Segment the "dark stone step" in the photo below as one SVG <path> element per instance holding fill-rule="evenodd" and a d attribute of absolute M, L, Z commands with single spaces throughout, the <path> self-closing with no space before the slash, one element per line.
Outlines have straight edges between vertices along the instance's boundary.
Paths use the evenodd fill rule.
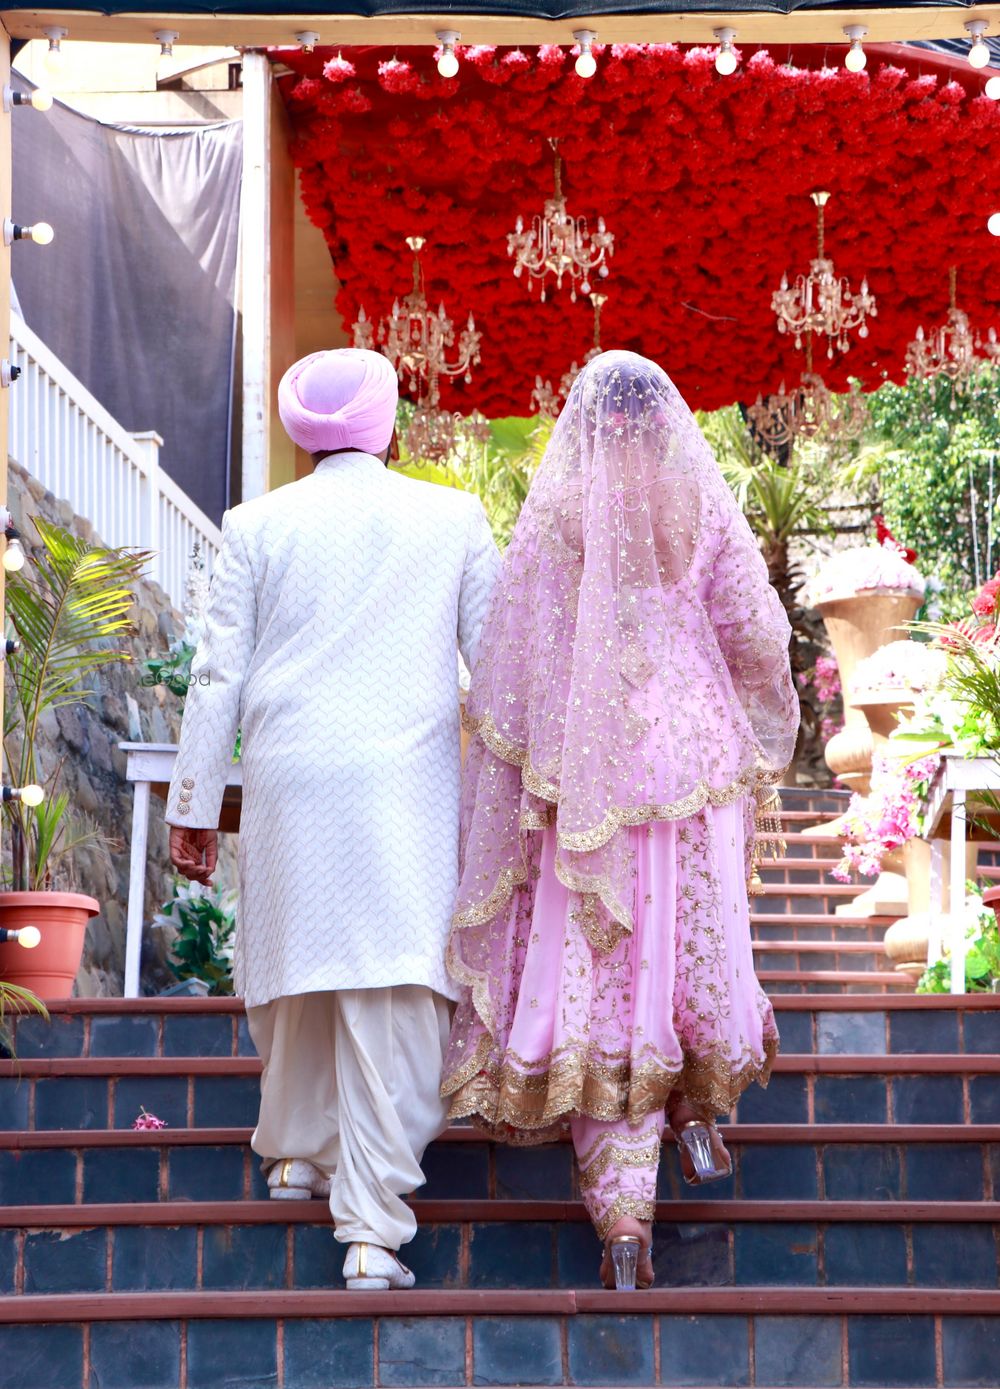
<path fill-rule="evenodd" d="M 1000 1345 L 1000 1297 L 993 1293 L 910 1290 L 837 1290 L 731 1289 L 670 1289 L 632 1295 L 600 1292 L 500 1294 L 440 1291 L 396 1294 L 306 1293 L 149 1295 L 130 1297 L 8 1299 L 0 1309 L 0 1353 L 6 1370 L 5 1389 L 179 1389 L 214 1389 L 225 1383 L 251 1389 L 283 1383 L 287 1389 L 363 1389 L 367 1386 L 565 1385 L 608 1386 L 804 1385 L 920 1389 L 937 1385 L 995 1385 Z"/>
<path fill-rule="evenodd" d="M 732 1178 L 695 1189 L 681 1181 L 675 1151 L 668 1139 L 661 1163 L 660 1197 L 690 1202 L 740 1200 L 989 1200 L 1000 1196 L 1000 1125 L 971 1129 L 958 1124 L 938 1127 L 879 1125 L 755 1127 L 731 1126 L 723 1130 L 733 1158 Z M 58 1133 L 32 1135 L 49 1141 L 46 1146 L 18 1147 L 18 1135 L 0 1136 L 0 1221 L 5 1207 L 169 1201 L 215 1202 L 267 1199 L 267 1188 L 249 1145 L 249 1131 L 217 1132 L 210 1143 L 197 1142 L 198 1130 L 165 1131 L 160 1134 L 91 1134 L 107 1142 L 89 1144 L 87 1133 L 68 1135 L 64 1145 Z M 473 1132 L 431 1145 L 423 1161 L 427 1184 L 416 1193 L 414 1200 L 569 1200 L 578 1194 L 571 1146 L 567 1141 L 527 1150 L 495 1145 Z"/>
<path fill-rule="evenodd" d="M 817 1202 L 791 1203 L 701 1203 L 684 1212 L 674 1203 L 661 1204 L 654 1232 L 654 1257 L 661 1286 L 832 1286 L 996 1288 L 998 1283 L 997 1208 L 993 1203 L 957 1203 L 949 1212 L 938 1203 L 872 1204 Z M 0 1289 L 8 1295 L 171 1291 L 254 1291 L 337 1287 L 343 1258 L 323 1202 L 266 1204 L 262 1220 L 244 1223 L 233 1208 L 209 1204 L 203 1214 L 193 1203 L 178 1211 L 157 1210 L 157 1223 L 125 1221 L 130 1207 L 119 1208 L 120 1223 L 104 1225 L 97 1207 L 93 1224 L 59 1225 L 60 1211 L 36 1212 L 30 1229 L 5 1231 Z M 489 1203 L 478 1207 L 456 1202 L 430 1204 L 406 1258 L 424 1288 L 516 1289 L 585 1287 L 596 1281 L 601 1247 L 580 1203 Z"/>

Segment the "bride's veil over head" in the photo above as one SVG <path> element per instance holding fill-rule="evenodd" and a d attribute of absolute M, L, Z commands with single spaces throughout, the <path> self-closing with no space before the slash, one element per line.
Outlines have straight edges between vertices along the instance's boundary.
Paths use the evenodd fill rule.
<path fill-rule="evenodd" d="M 547 823 L 557 827 L 557 874 L 576 893 L 594 946 L 608 949 L 633 923 L 633 871 L 626 827 L 692 815 L 706 804 L 727 804 L 779 778 L 792 756 L 799 715 L 787 661 L 789 626 L 752 534 L 690 409 L 660 367 L 635 353 L 603 352 L 581 370 L 555 427 L 518 522 L 481 638 L 465 717 L 473 739 L 464 783 L 462 880 L 450 955 L 457 976 L 473 983 L 485 963 L 464 929 L 489 922 L 528 873 L 524 834 Z"/>

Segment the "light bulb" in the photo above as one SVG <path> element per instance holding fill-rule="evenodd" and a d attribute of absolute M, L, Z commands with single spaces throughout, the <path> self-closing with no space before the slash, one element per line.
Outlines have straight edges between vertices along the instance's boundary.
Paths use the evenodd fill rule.
<path fill-rule="evenodd" d="M 61 41 L 68 35 L 68 30 L 60 26 L 48 26 L 42 31 L 48 39 L 48 48 L 43 59 L 45 70 L 55 77 L 63 72 L 64 58 L 61 47 Z"/>
<path fill-rule="evenodd" d="M 438 57 L 437 66 L 439 74 L 442 78 L 449 79 L 456 77 L 459 70 L 459 61 L 454 49 L 461 36 L 458 31 L 444 30 L 437 32 L 436 36 L 441 46 L 441 51 Z"/>
<path fill-rule="evenodd" d="M 320 35 L 314 31 L 299 31 L 294 36 L 302 51 L 306 53 L 312 53 L 320 41 Z"/>
<path fill-rule="evenodd" d="M 863 40 L 867 33 L 867 27 L 860 25 L 851 25 L 845 27 L 843 31 L 850 41 L 850 46 L 845 58 L 845 66 L 849 71 L 857 73 L 863 71 L 867 64 L 867 56 L 863 47 Z"/>
<path fill-rule="evenodd" d="M 28 103 L 32 109 L 41 112 L 46 112 L 52 109 L 53 102 L 53 98 L 51 93 L 44 89 L 37 88 L 29 94 L 30 96 Z"/>
<path fill-rule="evenodd" d="M 3 555 L 3 568 L 10 573 L 17 572 L 23 568 L 26 558 L 23 548 L 19 539 L 15 538 L 9 541 Z"/>
<path fill-rule="evenodd" d="M 1000 237 L 1000 212 L 996 212 L 989 217 L 987 224 L 988 230 L 992 235 Z"/>
<path fill-rule="evenodd" d="M 985 83 L 984 93 L 987 98 L 995 101 L 1000 100 L 1000 76 L 993 76 Z"/>
<path fill-rule="evenodd" d="M 29 949 L 37 948 L 41 941 L 41 933 L 37 927 L 31 925 L 20 928 L 17 932 L 17 937 L 18 943 L 22 948 Z"/>
<path fill-rule="evenodd" d="M 595 75 L 597 68 L 596 60 L 592 53 L 592 45 L 597 36 L 595 31 L 583 29 L 573 31 L 573 38 L 579 47 L 580 51 L 575 63 L 576 74 L 583 79 L 589 79 Z"/>
<path fill-rule="evenodd" d="M 15 106 L 26 106 L 41 112 L 47 112 L 52 108 L 53 100 L 52 94 L 41 88 L 36 88 L 29 92 L 14 91 L 9 84 L 3 87 L 3 109 L 9 113 Z"/>
<path fill-rule="evenodd" d="M 20 797 L 22 803 L 30 807 L 34 807 L 40 805 L 44 799 L 44 791 L 42 787 L 36 784 L 30 784 L 21 788 Z"/>
<path fill-rule="evenodd" d="M 971 66 L 978 69 L 988 66 L 990 62 L 990 51 L 984 37 L 985 32 L 988 27 L 988 22 L 984 20 L 972 20 L 965 23 L 964 27 L 970 35 L 972 41 L 968 56 L 968 60 Z"/>
<path fill-rule="evenodd" d="M 23 238 L 32 240 L 36 245 L 50 245 L 54 238 L 54 231 L 51 225 L 45 222 L 38 222 L 23 230 Z"/>
<path fill-rule="evenodd" d="M 714 30 L 715 37 L 719 40 L 719 46 L 715 60 L 716 72 L 723 76 L 732 75 L 737 70 L 738 64 L 737 57 L 731 45 L 736 36 L 736 30 L 728 27 Z"/>

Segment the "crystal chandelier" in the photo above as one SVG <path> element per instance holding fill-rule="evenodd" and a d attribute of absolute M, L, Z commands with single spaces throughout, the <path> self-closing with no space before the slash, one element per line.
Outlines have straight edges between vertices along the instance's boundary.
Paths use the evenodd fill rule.
<path fill-rule="evenodd" d="M 572 218 L 568 213 L 561 183 L 562 164 L 557 140 L 549 140 L 554 153 L 554 196 L 545 202 L 543 215 L 532 218 L 530 230 L 525 230 L 523 217 L 517 216 L 515 232 L 508 234 L 508 255 L 515 258 L 514 275 L 519 279 L 527 270 L 529 291 L 535 279 L 541 281 L 540 300 L 546 301 L 548 279 L 554 279 L 556 288 L 561 290 L 564 278 L 569 277 L 571 288 L 570 299 L 576 301 L 578 280 L 580 292 L 586 295 L 591 292 L 590 275 L 596 269 L 601 279 L 608 275 L 607 258 L 613 254 L 614 235 L 606 230 L 603 217 L 599 217 L 596 231 L 590 232 L 586 217 Z"/>
<path fill-rule="evenodd" d="M 829 192 L 814 192 L 811 196 L 817 208 L 817 257 L 812 260 L 809 276 L 799 275 L 790 287 L 787 274 L 783 275 L 779 289 L 772 295 L 772 309 L 777 316 L 779 333 L 794 335 L 796 348 L 801 350 L 804 338 L 811 334 L 826 336 L 828 343 L 828 358 L 833 359 L 835 348 L 845 353 L 850 345 L 848 334 L 856 329 L 860 338 L 868 337 L 867 319 L 877 317 L 876 299 L 869 291 L 867 279 L 863 279 L 858 293 L 853 295 L 847 279 L 836 275 L 832 261 L 825 256 L 825 207 L 830 197 Z"/>
<path fill-rule="evenodd" d="M 832 443 L 856 439 L 861 436 L 868 420 L 868 409 L 857 382 L 852 382 L 848 393 L 838 395 L 831 392 L 821 376 L 813 371 L 811 339 L 806 343 L 807 369 L 801 376 L 798 387 L 789 393 L 783 380 L 778 392 L 764 399 L 760 395 L 747 412 L 747 420 L 763 447 L 769 451 L 790 445 L 800 439 L 808 441 L 817 438 Z"/>
<path fill-rule="evenodd" d="M 390 317 L 378 325 L 377 338 L 381 351 L 393 363 L 400 381 L 407 383 L 409 391 L 435 409 L 440 402 L 440 378 L 463 376 L 467 385 L 472 381 L 471 368 L 479 364 L 481 333 L 477 331 L 472 313 L 459 339 L 456 359 L 448 361 L 448 351 L 455 345 L 455 328 L 442 302 L 436 311 L 429 309 L 423 288 L 420 252 L 425 244 L 425 238 L 413 236 L 405 240 L 413 255 L 413 289 L 401 302 L 395 299 Z M 373 350 L 375 344 L 375 330 L 362 305 L 354 326 L 354 346 Z"/>
<path fill-rule="evenodd" d="M 440 463 L 452 457 L 465 439 L 486 442 L 490 436 L 490 422 L 476 410 L 467 419 L 456 412 L 450 412 L 420 404 L 416 409 L 404 435 L 407 449 L 411 459 Z"/>
<path fill-rule="evenodd" d="M 1000 360 L 1000 349 L 995 328 L 990 329 L 985 342 L 971 329 L 967 314 L 956 305 L 957 269 L 953 264 L 949 271 L 949 307 L 946 319 L 926 335 L 921 324 L 906 350 L 905 369 L 908 376 L 921 381 L 944 377 L 955 386 L 963 384 L 985 367 Z"/>
<path fill-rule="evenodd" d="M 583 367 L 574 361 L 561 379 L 558 391 L 554 390 L 550 381 L 537 376 L 531 403 L 532 412 L 549 419 L 555 419 L 568 397 L 574 383 Z M 594 309 L 593 344 L 583 359 L 584 366 L 602 352 L 601 341 L 601 311 L 609 296 L 593 291 L 590 296 Z"/>

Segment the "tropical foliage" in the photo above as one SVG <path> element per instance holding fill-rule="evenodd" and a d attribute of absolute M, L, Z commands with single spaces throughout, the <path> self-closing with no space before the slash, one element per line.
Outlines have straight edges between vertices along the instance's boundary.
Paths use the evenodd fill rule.
<path fill-rule="evenodd" d="M 175 928 L 168 964 L 178 979 L 198 978 L 207 984 L 212 995 L 231 995 L 233 991 L 232 971 L 237 893 L 216 886 L 204 887 L 197 883 L 182 883 L 178 878 L 174 885 L 174 893 L 154 919 L 154 926 Z"/>
<path fill-rule="evenodd" d="M 63 877 L 71 877 L 73 851 L 87 845 L 107 848 L 107 842 L 94 824 L 70 810 L 69 795 L 60 789 L 62 762 L 45 775 L 38 761 L 38 741 L 42 717 L 48 711 L 86 703 L 92 696 L 87 679 L 107 665 L 132 659 L 123 641 L 132 634 L 133 587 L 149 557 L 146 553 L 95 546 L 39 518 L 35 523 L 42 544 L 24 571 L 8 576 L 6 596 L 8 614 L 22 649 L 6 663 L 7 695 L 5 702 L 4 748 L 9 780 L 14 786 L 41 784 L 46 794 L 42 804 L 33 808 L 15 800 L 3 805 L 11 833 L 10 886 L 16 890 L 41 890 Z"/>

